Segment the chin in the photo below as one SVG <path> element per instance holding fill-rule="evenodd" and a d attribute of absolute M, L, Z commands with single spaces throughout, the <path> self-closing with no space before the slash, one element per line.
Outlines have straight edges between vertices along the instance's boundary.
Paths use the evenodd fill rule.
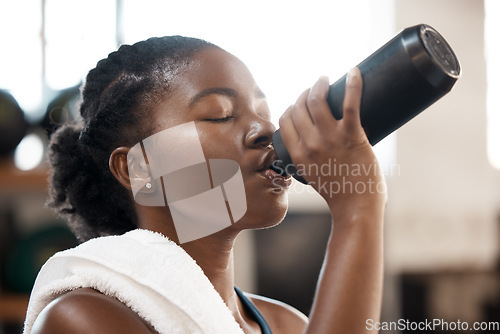
<path fill-rule="evenodd" d="M 257 198 L 248 199 L 247 204 L 247 211 L 243 217 L 233 225 L 243 230 L 246 229 L 260 229 L 272 227 L 278 225 L 284 218 L 288 209 L 288 196 L 286 190 L 279 191 L 281 192 L 274 191 L 270 191 L 265 194 L 263 194 Z"/>

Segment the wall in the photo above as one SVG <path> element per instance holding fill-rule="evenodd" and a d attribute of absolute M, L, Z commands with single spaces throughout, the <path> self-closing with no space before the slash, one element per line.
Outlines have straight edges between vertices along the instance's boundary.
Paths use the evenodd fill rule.
<path fill-rule="evenodd" d="M 455 51 L 461 62 L 463 73 L 452 92 L 397 132 L 397 160 L 400 167 L 400 175 L 389 179 L 390 203 L 388 207 L 386 232 L 387 238 L 387 269 L 392 272 L 455 269 L 491 268 L 498 256 L 498 234 L 496 218 L 500 210 L 500 199 L 498 189 L 499 172 L 493 169 L 487 160 L 486 147 L 486 83 L 483 28 L 484 22 L 483 2 L 474 0 L 451 0 L 437 1 L 426 0 L 422 1 L 396 1 L 396 29 L 420 23 L 430 24 L 446 38 Z"/>

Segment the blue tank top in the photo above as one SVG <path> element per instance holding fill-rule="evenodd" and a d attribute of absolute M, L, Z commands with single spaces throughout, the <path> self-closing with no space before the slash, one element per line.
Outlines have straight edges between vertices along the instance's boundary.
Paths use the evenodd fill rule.
<path fill-rule="evenodd" d="M 253 318 L 258 324 L 262 332 L 262 334 L 272 334 L 271 330 L 266 321 L 255 305 L 247 298 L 239 288 L 236 287 L 234 288 L 239 298 L 242 303 L 244 308 L 251 314 Z"/>

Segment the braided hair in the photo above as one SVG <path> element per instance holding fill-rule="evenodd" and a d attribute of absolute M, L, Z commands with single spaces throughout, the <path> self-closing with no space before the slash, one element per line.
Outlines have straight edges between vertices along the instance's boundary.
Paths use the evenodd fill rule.
<path fill-rule="evenodd" d="M 178 36 L 153 38 L 130 45 L 124 45 L 104 59 L 98 62 L 97 66 L 89 72 L 83 89 L 80 110 L 82 121 L 78 123 L 62 125 L 51 137 L 49 148 L 49 162 L 51 169 L 48 206 L 66 219 L 70 228 L 79 240 L 83 241 L 100 236 L 125 233 L 137 227 L 137 219 L 131 198 L 125 188 L 115 179 L 109 168 L 109 157 L 114 149 L 121 146 L 132 146 L 152 133 L 153 127 L 147 120 L 151 110 L 160 101 L 166 98 L 172 89 L 170 80 L 189 64 L 195 53 L 203 49 L 216 46 L 202 40 Z"/>

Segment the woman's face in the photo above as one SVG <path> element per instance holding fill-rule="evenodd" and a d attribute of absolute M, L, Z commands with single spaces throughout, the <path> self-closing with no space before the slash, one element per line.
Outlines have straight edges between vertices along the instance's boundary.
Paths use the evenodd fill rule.
<path fill-rule="evenodd" d="M 158 131 L 194 121 L 206 159 L 229 159 L 238 163 L 241 169 L 246 196 L 247 210 L 242 219 L 231 227 L 237 229 L 259 228 L 275 225 L 283 219 L 287 209 L 287 197 L 286 190 L 290 182 L 290 178 L 284 178 L 269 170 L 274 154 L 273 150 L 269 147 L 275 128 L 270 121 L 270 114 L 266 99 L 247 68 L 239 59 L 224 51 L 216 48 L 210 48 L 197 52 L 189 66 L 173 79 L 172 84 L 173 89 L 168 98 L 157 106 L 153 114 L 155 131 Z"/>

